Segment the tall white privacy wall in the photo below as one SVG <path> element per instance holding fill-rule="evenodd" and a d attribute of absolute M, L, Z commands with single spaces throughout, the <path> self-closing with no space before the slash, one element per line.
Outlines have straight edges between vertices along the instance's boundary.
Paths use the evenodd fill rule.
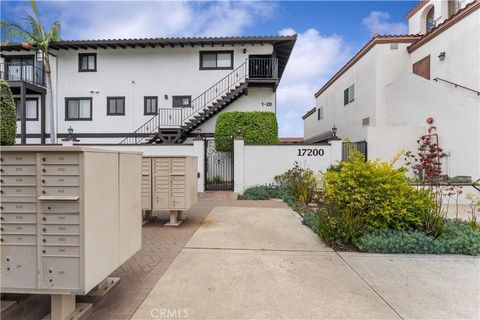
<path fill-rule="evenodd" d="M 274 177 L 283 173 L 294 166 L 294 162 L 298 162 L 301 167 L 311 169 L 316 172 L 325 170 L 331 165 L 341 160 L 342 152 L 342 140 L 332 140 L 327 144 L 307 145 L 303 144 L 281 145 L 245 145 L 243 140 L 237 138 L 234 142 L 234 191 L 242 194 L 247 188 L 274 182 Z"/>
<path fill-rule="evenodd" d="M 177 144 L 173 145 L 157 144 L 139 144 L 135 145 L 119 144 L 110 145 L 102 144 L 96 145 L 88 144 L 89 147 L 97 147 L 105 149 L 120 151 L 132 151 L 143 152 L 143 156 L 193 156 L 197 157 L 198 169 L 198 191 L 203 193 L 205 184 L 204 181 L 204 174 L 205 167 L 204 163 L 205 151 L 205 143 L 203 139 L 193 140 L 193 144 Z"/>

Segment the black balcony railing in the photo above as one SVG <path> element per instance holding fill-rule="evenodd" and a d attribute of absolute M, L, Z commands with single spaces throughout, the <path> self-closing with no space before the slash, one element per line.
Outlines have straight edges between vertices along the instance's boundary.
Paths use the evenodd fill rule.
<path fill-rule="evenodd" d="M 0 64 L 0 78 L 7 81 L 22 81 L 30 83 L 36 85 L 41 86 L 45 86 L 45 73 L 43 69 L 35 65 L 22 62 L 5 62 Z"/>
<path fill-rule="evenodd" d="M 206 108 L 212 105 L 219 97 L 226 96 L 235 85 L 247 80 L 270 80 L 274 81 L 278 80 L 278 58 L 248 58 L 245 62 L 232 71 L 191 101 L 191 106 L 179 109 L 173 108 L 162 108 L 158 109 L 158 114 L 153 117 L 141 126 L 121 142 L 125 144 L 137 144 L 147 139 L 159 129 L 176 127 L 179 128 L 188 120 Z"/>

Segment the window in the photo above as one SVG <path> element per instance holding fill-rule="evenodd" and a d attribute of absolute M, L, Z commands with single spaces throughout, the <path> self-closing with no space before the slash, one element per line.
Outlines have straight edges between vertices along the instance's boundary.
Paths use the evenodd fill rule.
<path fill-rule="evenodd" d="M 219 70 L 226 69 L 233 69 L 233 51 L 200 51 L 200 70 L 219 69 Z"/>
<path fill-rule="evenodd" d="M 145 97 L 144 98 L 144 115 L 156 115 L 158 112 L 158 97 L 156 96 L 147 96 Z"/>
<path fill-rule="evenodd" d="M 125 115 L 125 97 L 107 97 L 107 115 Z"/>
<path fill-rule="evenodd" d="M 180 108 L 191 107 L 191 96 L 173 96 L 172 99 L 172 106 L 175 108 Z"/>
<path fill-rule="evenodd" d="M 79 59 L 79 72 L 96 72 L 97 70 L 97 57 L 96 53 L 81 53 L 78 55 Z"/>
<path fill-rule="evenodd" d="M 426 31 L 428 32 L 432 30 L 435 26 L 434 13 L 434 7 L 432 6 L 430 10 L 428 12 L 426 18 Z"/>
<path fill-rule="evenodd" d="M 352 84 L 351 86 L 344 90 L 344 105 L 346 105 L 354 101 L 354 85 Z"/>
<path fill-rule="evenodd" d="M 26 98 L 26 120 L 29 121 L 37 121 L 38 119 L 38 98 Z M 21 121 L 21 113 L 20 98 L 16 98 L 14 99 L 16 106 L 16 115 L 17 121 Z"/>
<path fill-rule="evenodd" d="M 78 121 L 87 120 L 92 120 L 92 98 L 65 98 L 65 120 L 69 121 L 73 121 L 78 120 Z"/>
<path fill-rule="evenodd" d="M 317 111 L 317 120 L 320 120 L 324 118 L 324 107 L 322 106 L 318 108 Z"/>

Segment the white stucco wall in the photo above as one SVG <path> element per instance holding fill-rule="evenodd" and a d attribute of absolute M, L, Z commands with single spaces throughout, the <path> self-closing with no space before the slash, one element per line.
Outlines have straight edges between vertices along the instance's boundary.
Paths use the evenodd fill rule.
<path fill-rule="evenodd" d="M 245 95 L 240 98 L 223 110 L 222 112 L 244 111 L 255 111 L 276 112 L 276 94 L 271 88 L 261 87 L 254 87 L 248 89 L 248 95 Z M 194 132 L 198 132 L 198 129 L 202 129 L 202 133 L 211 133 L 215 132 L 215 127 L 218 114 L 211 119 L 194 131 Z"/>
<path fill-rule="evenodd" d="M 409 30 L 409 34 L 421 34 L 425 33 L 426 29 L 426 16 L 431 7 L 434 7 L 434 19 L 437 25 L 441 23 L 448 18 L 448 0 L 430 0 L 428 4 L 423 7 L 413 15 L 409 18 L 408 22 Z M 458 0 L 459 4 L 459 8 L 463 8 L 469 3 L 475 0 Z"/>
<path fill-rule="evenodd" d="M 446 173 L 451 176 L 464 175 L 469 175 L 476 179 L 480 177 L 480 98 L 466 95 L 459 89 L 453 89 L 415 75 L 408 75 L 398 80 L 386 87 L 386 98 L 388 102 L 386 116 L 386 125 L 391 127 L 402 126 L 425 127 L 425 121 L 428 117 L 432 117 L 438 130 L 440 146 L 450 154 L 446 162 L 448 163 Z M 405 148 L 406 145 L 411 145 L 410 136 L 399 137 L 391 142 L 396 144 L 398 149 Z"/>
<path fill-rule="evenodd" d="M 118 49 L 80 50 L 58 51 L 58 95 L 57 99 L 58 109 L 58 126 L 60 132 L 65 132 L 70 125 L 79 133 L 109 133 L 113 132 L 122 133 L 132 132 L 152 117 L 143 115 L 144 111 L 144 96 L 158 96 L 158 108 L 172 108 L 172 95 L 191 95 L 193 99 L 233 70 L 199 70 L 199 51 L 234 50 L 234 68 L 244 63 L 249 54 L 271 54 L 274 48 L 270 45 L 259 45 L 231 46 L 227 45 L 213 47 L 155 48 Z M 65 97 L 93 97 L 93 121 L 65 121 Z M 108 96 L 125 96 L 126 116 L 106 116 L 106 100 Z M 78 54 L 84 52 L 97 52 L 97 72 L 78 72 Z M 271 100 L 272 92 L 271 88 L 267 98 Z M 98 90 L 100 93 L 91 93 L 90 90 Z M 242 53 L 244 49 L 248 50 L 246 54 Z M 168 95 L 168 99 L 164 99 L 164 95 Z"/>
<path fill-rule="evenodd" d="M 235 191 L 242 193 L 243 190 L 254 186 L 263 185 L 274 182 L 274 177 L 283 173 L 292 168 L 296 160 L 301 167 L 311 169 L 316 172 L 326 170 L 330 165 L 340 159 L 342 153 L 337 150 L 332 153 L 332 146 L 328 144 L 322 145 L 302 145 L 245 145 L 243 151 L 243 189 Z M 302 149 L 313 150 L 323 150 L 323 155 L 315 155 L 308 156 L 308 151 L 303 155 Z M 235 152 L 235 162 L 242 160 L 238 154 L 240 152 Z M 302 154 L 299 157 L 299 148 Z M 235 179 L 237 179 L 237 173 L 235 173 Z"/>
<path fill-rule="evenodd" d="M 409 57 L 406 48 L 408 43 L 398 43 L 398 49 L 392 49 L 389 44 L 377 44 L 329 87 L 316 99 L 316 108 L 324 106 L 324 119 L 318 121 L 316 112 L 304 120 L 304 134 L 306 139 L 329 130 L 335 125 L 338 129 L 337 136 L 344 138 L 348 138 L 352 141 L 361 141 L 367 139 L 367 127 L 362 126 L 362 119 L 370 117 L 370 126 L 381 125 L 384 117 L 383 105 L 385 100 L 383 87 L 397 78 L 409 72 Z M 348 105 L 344 105 L 343 96 L 344 92 L 351 84 L 355 84 L 355 100 Z"/>
<path fill-rule="evenodd" d="M 477 10 L 428 42 L 411 53 L 411 65 L 430 54 L 430 65 L 431 79 L 438 77 L 470 88 L 476 90 L 480 90 L 480 10 Z M 441 52 L 445 52 L 445 60 L 440 61 L 438 56 Z"/>

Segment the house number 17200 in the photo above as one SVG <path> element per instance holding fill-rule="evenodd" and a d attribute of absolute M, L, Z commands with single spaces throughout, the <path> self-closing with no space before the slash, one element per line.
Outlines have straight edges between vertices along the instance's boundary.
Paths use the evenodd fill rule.
<path fill-rule="evenodd" d="M 298 149 L 298 156 L 323 156 L 324 154 L 324 150 L 322 149 Z"/>

